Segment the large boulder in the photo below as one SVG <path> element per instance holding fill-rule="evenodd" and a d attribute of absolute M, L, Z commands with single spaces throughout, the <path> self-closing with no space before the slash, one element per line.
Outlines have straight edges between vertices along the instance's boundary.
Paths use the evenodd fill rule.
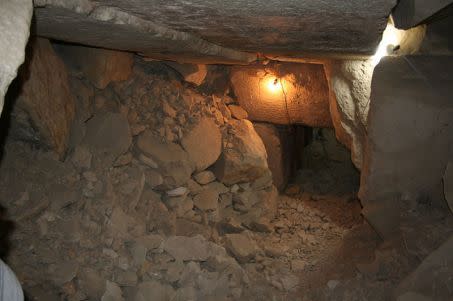
<path fill-rule="evenodd" d="M 188 154 L 190 159 L 195 165 L 197 171 L 201 171 L 212 165 L 219 157 L 221 152 L 221 141 L 222 136 L 218 127 L 212 119 L 204 117 L 184 136 L 181 142 L 182 145 Z"/>
<path fill-rule="evenodd" d="M 371 79 L 374 67 L 372 60 L 343 60 L 341 61 L 329 61 L 324 64 L 325 69 L 330 88 L 329 91 L 329 98 L 330 112 L 337 139 L 351 150 L 351 158 L 355 166 L 360 169 L 362 166 L 362 161 L 364 141 L 366 135 L 368 111 L 370 103 L 371 83 Z"/>
<path fill-rule="evenodd" d="M 75 113 L 75 101 L 69 87 L 68 78 L 65 66 L 58 56 L 55 53 L 49 40 L 37 38 L 30 45 L 30 59 L 27 63 L 27 69 L 21 74 L 22 84 L 15 108 L 16 113 L 21 110 L 26 113 L 30 119 L 33 127 L 39 132 L 40 140 L 50 148 L 63 157 L 66 151 L 70 134 L 71 126 Z"/>
<path fill-rule="evenodd" d="M 373 212 L 382 212 L 380 219 L 375 225 L 393 223 L 386 213 L 397 211 L 398 205 L 387 200 L 405 200 L 415 204 L 420 201 L 433 203 L 433 205 L 444 206 L 442 186 L 442 180 L 451 155 L 453 131 L 453 106 L 449 90 L 453 83 L 453 79 L 448 73 L 453 67 L 450 57 L 440 57 L 412 56 L 408 57 L 385 57 L 374 71 L 368 125 L 368 132 L 365 145 L 359 195 L 365 210 L 365 216 L 376 216 Z M 423 76 L 414 76 L 414 67 L 422 71 Z"/>
<path fill-rule="evenodd" d="M 451 280 L 453 277 L 453 269 L 450 268 L 453 264 L 453 236 L 450 236 L 445 242 L 422 261 L 419 266 L 402 281 L 394 291 L 394 295 L 398 301 L 402 300 L 451 300 Z M 420 296 L 419 299 L 413 298 L 415 297 L 403 299 L 405 295 Z"/>
<path fill-rule="evenodd" d="M 226 247 L 229 253 L 230 253 L 236 258 L 239 263 L 246 263 L 253 259 L 259 250 L 259 249 L 255 241 L 251 237 L 248 233 L 243 233 L 239 234 L 226 234 Z"/>
<path fill-rule="evenodd" d="M 146 156 L 153 160 L 157 165 L 156 167 L 164 177 L 164 184 L 169 188 L 175 188 L 184 184 L 189 180 L 191 175 L 194 170 L 193 163 L 191 162 L 188 154 L 182 147 L 175 143 L 169 142 L 164 142 L 159 138 L 154 135 L 150 130 L 145 131 L 138 137 L 137 144 L 138 149 Z"/>
<path fill-rule="evenodd" d="M 366 60 L 331 60 L 323 62 L 329 85 L 329 97 L 330 111 L 337 138 L 341 142 L 351 150 L 351 158 L 356 167 L 360 169 L 362 166 L 365 137 L 367 133 L 367 121 L 370 104 L 371 82 L 375 65 L 378 63 L 382 56 L 387 54 L 406 55 L 416 53 L 419 49 L 422 41 L 425 35 L 425 27 L 422 25 L 406 31 L 396 29 L 390 22 L 382 35 L 381 43 L 376 51 L 375 55 Z M 398 42 L 397 47 L 389 42 L 394 40 Z"/>
<path fill-rule="evenodd" d="M 232 120 L 230 132 L 224 143 L 225 146 L 222 154 L 214 166 L 214 173 L 219 180 L 225 184 L 230 185 L 241 182 L 249 182 L 259 178 L 269 171 L 267 161 L 267 154 L 263 142 L 255 130 L 252 123 L 247 120 Z"/>
<path fill-rule="evenodd" d="M 128 79 L 132 72 L 133 60 L 133 54 L 126 52 L 97 48 L 69 45 L 71 46 L 62 45 L 58 45 L 57 50 L 74 72 L 81 73 L 93 83 L 93 85 L 100 89 L 104 89 L 110 82 L 121 81 Z"/>
<path fill-rule="evenodd" d="M 16 77 L 18 68 L 23 62 L 25 58 L 25 50 L 28 39 L 31 20 L 33 13 L 33 2 L 30 0 L 19 0 L 15 1 L 2 1 L 0 4 L 0 14 L 3 18 L 0 18 L 0 88 L 0 113 L 2 113 L 4 98 L 8 87 L 12 80 Z"/>
<path fill-rule="evenodd" d="M 303 124 L 314 127 L 331 127 L 332 123 L 329 110 L 328 87 L 322 64 L 279 63 L 274 65 L 268 64 L 265 70 L 273 70 L 266 74 L 262 67 L 244 66 L 232 68 L 231 75 L 232 87 L 241 107 L 247 111 L 249 119 L 253 121 L 263 121 L 278 124 Z"/>
<path fill-rule="evenodd" d="M 289 144 L 275 125 L 264 123 L 254 123 L 254 128 L 262 140 L 266 149 L 268 166 L 271 172 L 274 185 L 280 190 L 284 189 L 287 183 L 291 173 L 291 158 L 293 154 L 289 149 Z"/>

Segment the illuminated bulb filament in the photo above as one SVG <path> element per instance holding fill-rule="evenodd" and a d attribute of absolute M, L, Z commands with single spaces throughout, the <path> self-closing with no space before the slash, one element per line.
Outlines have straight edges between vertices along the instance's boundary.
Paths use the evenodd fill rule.
<path fill-rule="evenodd" d="M 273 79 L 275 80 L 269 79 L 267 82 L 267 89 L 272 93 L 276 93 L 280 91 L 281 91 L 282 88 L 281 84 L 281 80 L 280 80 L 277 78 Z"/>

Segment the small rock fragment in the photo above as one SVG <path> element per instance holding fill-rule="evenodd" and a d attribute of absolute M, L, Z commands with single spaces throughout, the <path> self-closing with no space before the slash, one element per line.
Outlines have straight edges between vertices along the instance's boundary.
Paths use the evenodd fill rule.
<path fill-rule="evenodd" d="M 229 105 L 228 108 L 231 113 L 231 115 L 235 118 L 240 120 L 243 119 L 247 119 L 248 117 L 248 113 L 241 107 L 237 105 Z"/>
<path fill-rule="evenodd" d="M 186 187 L 179 187 L 172 190 L 166 192 L 167 196 L 172 197 L 182 196 L 183 195 L 188 191 Z"/>
<path fill-rule="evenodd" d="M 148 169 L 144 171 L 145 179 L 145 183 L 151 187 L 152 188 L 154 188 L 163 184 L 164 182 L 164 180 L 161 174 L 156 171 L 151 169 Z"/>
<path fill-rule="evenodd" d="M 175 118 L 177 114 L 176 110 L 170 105 L 166 102 L 163 102 L 163 107 L 162 107 L 165 114 L 172 118 Z"/>
<path fill-rule="evenodd" d="M 134 271 L 130 270 L 125 271 L 121 269 L 116 269 L 115 273 L 114 274 L 114 280 L 118 285 L 123 286 L 129 286 L 131 287 L 136 285 L 138 280 L 137 274 Z"/>
<path fill-rule="evenodd" d="M 192 237 L 178 236 L 169 237 L 163 244 L 163 249 L 177 260 L 182 261 L 206 261 L 209 256 L 209 248 L 208 242 L 202 235 L 197 235 Z"/>
<path fill-rule="evenodd" d="M 140 154 L 138 159 L 143 163 L 152 168 L 156 169 L 158 168 L 158 164 L 151 158 L 143 154 Z"/>
<path fill-rule="evenodd" d="M 132 153 L 128 152 L 122 155 L 117 158 L 113 165 L 115 167 L 119 167 L 127 165 L 132 162 L 133 157 Z"/>
<path fill-rule="evenodd" d="M 286 195 L 290 195 L 291 196 L 296 195 L 300 193 L 300 186 L 296 184 L 291 184 L 286 188 L 285 193 Z"/>
<path fill-rule="evenodd" d="M 242 234 L 226 234 L 226 247 L 229 252 L 241 263 L 246 263 L 254 258 L 258 250 L 256 243 L 249 236 L 245 234 L 241 233 Z"/>
<path fill-rule="evenodd" d="M 327 283 L 327 287 L 332 290 L 336 288 L 339 285 L 340 281 L 336 280 L 329 280 Z"/>
<path fill-rule="evenodd" d="M 66 283 L 74 279 L 77 274 L 79 267 L 79 263 L 75 260 L 68 260 L 70 261 L 63 262 L 49 266 L 49 274 L 52 280 L 56 285 L 61 286 Z"/>
<path fill-rule="evenodd" d="M 74 150 L 73 155 L 72 153 L 71 161 L 77 168 L 84 169 L 89 169 L 91 166 L 92 155 L 88 148 L 85 146 L 77 146 Z"/>
<path fill-rule="evenodd" d="M 304 260 L 298 259 L 293 259 L 295 260 L 291 260 L 291 270 L 295 272 L 303 271 L 305 267 L 306 263 Z"/>
<path fill-rule="evenodd" d="M 276 245 L 268 244 L 264 246 L 264 251 L 267 256 L 276 258 L 281 257 L 286 255 L 289 249 L 288 246 L 280 244 Z"/>
<path fill-rule="evenodd" d="M 216 210 L 218 207 L 218 201 L 219 195 L 215 190 L 207 189 L 202 191 L 194 197 L 194 205 L 199 209 L 205 211 Z"/>
<path fill-rule="evenodd" d="M 143 236 L 137 239 L 137 241 L 149 250 L 151 250 L 159 248 L 164 239 L 161 235 L 157 234 L 148 234 L 150 235 Z"/>
<path fill-rule="evenodd" d="M 214 174 L 213 173 L 213 172 L 205 170 L 194 175 L 194 178 L 199 184 L 204 185 L 212 182 L 216 179 Z"/>
<path fill-rule="evenodd" d="M 129 247 L 129 251 L 132 257 L 135 266 L 140 267 L 144 262 L 146 258 L 147 249 L 144 245 L 140 243 L 134 242 Z"/>
<path fill-rule="evenodd" d="M 106 289 L 104 294 L 101 299 L 101 301 L 124 301 L 124 297 L 123 299 L 121 288 L 115 283 L 111 282 L 107 280 L 106 283 Z"/>
<path fill-rule="evenodd" d="M 299 278 L 296 276 L 291 274 L 287 274 L 289 275 L 286 275 L 281 278 L 281 282 L 283 287 L 286 291 L 295 291 L 297 288 L 299 284 Z"/>

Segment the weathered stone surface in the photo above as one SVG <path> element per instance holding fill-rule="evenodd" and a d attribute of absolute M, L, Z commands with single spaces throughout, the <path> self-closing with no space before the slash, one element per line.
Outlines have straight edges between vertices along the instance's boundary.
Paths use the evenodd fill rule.
<path fill-rule="evenodd" d="M 121 113 L 102 113 L 96 115 L 87 122 L 87 132 L 82 142 L 86 146 L 91 149 L 92 153 L 97 156 L 103 165 L 107 166 L 112 164 L 116 158 L 127 151 L 132 142 L 132 138 L 127 120 Z"/>
<path fill-rule="evenodd" d="M 444 193 L 446 199 L 451 211 L 453 212 L 453 161 L 449 161 L 443 177 L 443 181 Z"/>
<path fill-rule="evenodd" d="M 27 113 L 32 122 L 32 126 L 37 128 L 43 143 L 58 153 L 61 157 L 65 154 L 68 144 L 71 126 L 75 113 L 75 102 L 74 97 L 69 88 L 68 77 L 65 66 L 61 60 L 57 57 L 49 41 L 45 39 L 35 39 L 30 45 L 30 57 L 28 62 L 27 60 L 28 74 L 21 74 L 22 82 L 21 92 L 18 97 L 15 109 L 20 109 Z"/>
<path fill-rule="evenodd" d="M 144 171 L 146 184 L 147 184 L 152 188 L 154 188 L 158 186 L 163 184 L 164 181 L 162 175 L 156 171 L 154 170 L 149 169 Z"/>
<path fill-rule="evenodd" d="M 165 203 L 176 215 L 176 217 L 187 217 L 189 218 L 193 216 L 193 212 L 192 210 L 194 206 L 194 202 L 193 202 L 192 198 L 186 195 L 183 195 L 179 197 L 170 197 L 165 199 Z"/>
<path fill-rule="evenodd" d="M 181 142 L 182 145 L 189 155 L 190 159 L 195 165 L 197 171 L 201 171 L 212 165 L 218 158 L 221 152 L 221 139 L 222 137 L 219 129 L 212 119 L 206 118 L 202 118 L 183 138 Z"/>
<path fill-rule="evenodd" d="M 88 147 L 84 146 L 77 146 L 74 150 L 74 151 L 71 157 L 71 162 L 77 167 L 81 169 L 89 169 L 91 166 L 92 155 Z"/>
<path fill-rule="evenodd" d="M 198 64 L 199 65 L 189 64 L 180 64 L 172 62 L 165 63 L 174 69 L 179 73 L 180 73 L 186 82 L 189 82 L 199 86 L 201 85 L 206 77 L 208 70 L 207 66 Z"/>
<path fill-rule="evenodd" d="M 91 268 L 84 268 L 78 275 L 80 285 L 82 289 L 86 292 L 87 296 L 96 300 L 101 298 L 105 291 L 106 283 L 102 276 L 95 269 Z"/>
<path fill-rule="evenodd" d="M 194 198 L 194 204 L 198 209 L 206 211 L 215 210 L 218 208 L 218 203 L 219 193 L 216 191 L 212 189 L 206 189 L 197 194 Z"/>
<path fill-rule="evenodd" d="M 132 287 L 136 285 L 137 283 L 137 276 L 136 272 L 129 270 L 126 271 L 122 269 L 116 269 L 113 275 L 113 281 L 122 287 Z"/>
<path fill-rule="evenodd" d="M 267 161 L 269 168 L 272 173 L 272 179 L 275 186 L 280 190 L 284 189 L 288 181 L 291 171 L 290 160 L 286 160 L 286 157 L 291 157 L 291 152 L 288 148 L 288 144 L 286 143 L 275 125 L 262 123 L 254 123 L 254 128 L 262 140 L 266 149 L 267 157 Z"/>
<path fill-rule="evenodd" d="M 35 2 L 38 34 L 62 40 L 109 48 L 136 51 L 155 58 L 189 61 L 203 60 L 207 62 L 249 62 L 257 57 L 251 53 L 261 53 L 280 56 L 321 55 L 322 53 L 361 54 L 370 55 L 375 51 L 388 16 L 397 1 L 391 0 L 381 0 L 370 3 L 353 1 L 329 1 L 315 2 L 306 0 L 295 2 L 287 0 L 269 3 L 263 0 L 258 0 L 245 4 L 241 2 L 224 3 L 201 0 L 177 1 L 170 6 L 136 0 L 130 1 L 84 1 L 77 5 L 70 2 L 40 0 Z"/>
<path fill-rule="evenodd" d="M 250 260 L 254 258 L 258 250 L 258 248 L 255 242 L 247 233 L 242 233 L 238 234 L 234 233 L 235 234 L 226 234 L 226 249 L 237 259 L 239 263 L 246 263 L 250 261 Z"/>
<path fill-rule="evenodd" d="M 212 182 L 216 179 L 215 176 L 212 171 L 205 170 L 194 175 L 194 178 L 199 184 L 204 185 Z"/>
<path fill-rule="evenodd" d="M 106 283 L 106 289 L 101 299 L 101 301 L 124 301 L 121 288 L 115 283 L 107 280 Z"/>
<path fill-rule="evenodd" d="M 162 284 L 158 281 L 152 280 L 153 281 L 148 281 L 141 283 L 138 287 L 138 291 L 135 297 L 134 301 L 161 301 L 174 300 L 175 292 L 171 285 L 166 284 Z"/>
<path fill-rule="evenodd" d="M 278 124 L 303 124 L 314 127 L 330 127 L 332 124 L 329 110 L 328 87 L 324 71 L 322 65 L 312 64 L 280 63 L 267 65 L 265 70 L 272 70 L 265 74 L 262 67 L 249 66 L 245 67 L 232 67 L 230 78 L 234 92 L 241 107 L 247 111 L 249 119 L 255 121 L 263 121 Z"/>
<path fill-rule="evenodd" d="M 4 101 L 4 97 L 8 87 L 12 80 L 16 77 L 19 66 L 24 62 L 25 56 L 25 49 L 29 35 L 30 24 L 33 13 L 33 2 L 29 0 L 21 0 L 19 1 L 3 1 L 0 5 L 0 15 L 2 15 L 0 22 L 0 55 L 1 59 L 0 70 L 0 113 L 2 112 Z"/>
<path fill-rule="evenodd" d="M 442 200 L 442 180 L 448 162 L 451 157 L 451 149 L 453 133 L 453 109 L 449 89 L 453 81 L 447 70 L 453 68 L 451 60 L 441 57 L 410 56 L 412 57 L 385 57 L 374 71 L 368 127 L 359 195 L 365 210 L 370 206 L 385 213 L 385 208 L 391 208 L 391 205 L 385 205 L 385 200 L 405 200 L 413 202 L 424 200 L 435 202 Z M 408 78 L 408 74 L 413 74 L 414 67 L 422 71 L 425 76 Z M 383 222 L 393 223 L 386 216 L 382 216 Z M 395 112 L 405 112 L 395 119 Z M 393 210 L 398 212 L 396 203 Z M 442 201 L 439 205 L 445 205 Z"/>
<path fill-rule="evenodd" d="M 137 241 L 138 242 L 144 246 L 149 250 L 151 250 L 159 248 L 164 239 L 163 238 L 161 235 L 155 234 L 151 234 L 144 236 L 140 237 Z"/>
<path fill-rule="evenodd" d="M 395 297 L 403 295 L 407 292 L 413 292 L 425 296 L 432 297 L 432 300 L 448 300 L 451 296 L 451 292 L 448 284 L 453 276 L 453 252 L 450 251 L 453 249 L 453 237 L 450 237 L 437 249 L 424 259 L 420 265 L 399 284 L 395 291 Z"/>
<path fill-rule="evenodd" d="M 397 301 L 430 301 L 434 300 L 430 297 L 426 296 L 413 292 L 407 292 L 403 294 L 399 296 L 398 295 Z"/>
<path fill-rule="evenodd" d="M 57 49 L 64 59 L 74 72 L 81 72 L 83 76 L 90 80 L 94 86 L 100 89 L 104 89 L 111 81 L 122 81 L 128 79 L 132 72 L 133 60 L 133 54 L 130 53 L 97 48 L 69 45 L 71 46 L 59 45 L 58 44 Z"/>
<path fill-rule="evenodd" d="M 229 141 L 221 156 L 214 166 L 214 173 L 219 180 L 227 185 L 231 185 L 236 183 L 252 181 L 262 176 L 268 170 L 266 150 L 261 139 L 255 131 L 251 122 L 247 120 L 233 120 L 231 123 L 232 127 L 231 134 L 231 141 Z"/>
<path fill-rule="evenodd" d="M 166 192 L 167 196 L 174 197 L 180 196 L 184 195 L 188 191 L 186 187 L 179 187 L 174 189 L 173 189 Z"/>
<path fill-rule="evenodd" d="M 79 267 L 79 263 L 75 260 L 68 260 L 68 261 L 55 264 L 49 266 L 49 270 L 48 272 L 51 279 L 54 284 L 60 286 L 72 280 L 77 274 Z"/>
<path fill-rule="evenodd" d="M 110 221 L 112 229 L 120 234 L 124 235 L 127 234 L 129 226 L 130 226 L 132 222 L 132 218 L 124 212 L 121 208 L 117 207 L 113 209 Z"/>
<path fill-rule="evenodd" d="M 217 45 L 186 31 L 176 31 L 152 21 L 155 17 L 139 17 L 140 13 L 136 14 L 115 6 L 98 5 L 90 1 L 86 1 L 76 4 L 67 2 L 49 1 L 39 1 L 35 2 L 36 7 L 37 25 L 39 35 L 69 42 L 73 42 L 91 46 L 130 51 L 134 51 L 156 59 L 171 60 L 188 63 L 225 63 L 230 64 L 235 63 L 244 64 L 255 60 L 257 55 Z M 143 4 L 137 6 L 143 13 Z M 86 35 L 87 30 L 91 33 Z M 115 38 L 111 37 L 114 32 Z"/>
<path fill-rule="evenodd" d="M 169 237 L 162 245 L 163 249 L 177 260 L 182 261 L 206 261 L 210 255 L 209 250 L 209 245 L 207 240 L 201 235 L 191 237 L 181 236 L 177 236 Z"/>
<path fill-rule="evenodd" d="M 154 169 L 157 169 L 159 167 L 157 163 L 151 158 L 143 154 L 139 154 L 138 158 L 141 162 L 150 167 Z"/>
<path fill-rule="evenodd" d="M 219 194 L 225 193 L 229 191 L 229 188 L 227 187 L 223 184 L 217 181 L 215 181 L 203 186 L 202 185 L 202 189 L 210 189 L 215 191 Z"/>
<path fill-rule="evenodd" d="M 149 220 L 147 226 L 150 231 L 158 231 L 166 235 L 173 235 L 175 230 L 175 224 L 176 216 L 171 212 L 168 209 L 162 201 L 160 195 L 150 189 L 144 189 L 141 202 L 142 201 L 149 203 L 145 210 L 150 214 Z"/>
<path fill-rule="evenodd" d="M 143 152 L 157 163 L 158 169 L 164 178 L 164 184 L 173 188 L 175 188 L 186 183 L 189 179 L 193 171 L 193 167 L 189 160 L 189 155 L 178 144 L 172 143 L 167 143 L 163 142 L 150 131 L 144 131 L 139 137 L 137 141 L 137 146 L 139 150 Z"/>
<path fill-rule="evenodd" d="M 448 0 L 428 1 L 430 2 L 422 1 L 417 1 L 403 0 L 399 1 L 392 12 L 392 16 L 397 28 L 405 29 L 409 29 L 418 25 L 424 23 L 434 15 L 452 3 Z"/>
<path fill-rule="evenodd" d="M 367 129 L 367 119 L 370 102 L 371 84 L 371 78 L 373 74 L 373 64 L 371 60 L 344 60 L 342 61 L 329 61 L 324 64 L 330 88 L 329 97 L 330 111 L 337 139 L 351 150 L 351 158 L 355 166 L 360 169 L 362 166 L 364 142 Z"/>
<path fill-rule="evenodd" d="M 231 115 L 235 118 L 240 120 L 241 119 L 247 119 L 248 115 L 247 111 L 244 110 L 241 106 L 235 105 L 229 105 L 228 108 L 231 113 Z"/>
<path fill-rule="evenodd" d="M 301 259 L 294 259 L 296 260 L 291 260 L 291 270 L 298 272 L 303 271 L 307 263 L 307 262 Z"/>
<path fill-rule="evenodd" d="M 253 182 L 251 186 L 252 189 L 255 190 L 259 190 L 268 188 L 268 187 L 272 186 L 273 182 L 272 175 L 272 173 L 269 169 L 269 172 L 267 172 L 262 176 L 254 181 Z"/>
<path fill-rule="evenodd" d="M 398 30 L 389 22 L 383 34 L 381 43 L 379 45 L 374 56 L 366 60 L 349 60 L 325 61 L 324 65 L 330 87 L 329 94 L 330 111 L 337 138 L 340 141 L 351 150 L 351 158 L 356 167 L 360 169 L 362 165 L 364 144 L 367 130 L 367 120 L 370 103 L 371 79 L 373 74 L 374 66 L 378 63 L 382 55 L 392 54 L 397 55 L 406 55 L 418 53 L 420 47 L 425 35 L 426 28 L 422 25 L 406 31 L 402 30 Z M 388 50 L 394 47 L 388 43 L 395 40 L 399 43 L 395 50 Z"/>
<path fill-rule="evenodd" d="M 277 207 L 278 195 L 279 197 L 278 191 L 274 185 L 269 188 L 257 191 L 249 190 L 234 194 L 233 197 L 233 204 L 235 209 L 242 212 L 249 212 L 249 214 L 243 216 L 248 219 L 247 224 L 254 223 L 260 223 L 263 216 L 267 217 L 272 219 L 276 213 Z"/>
<path fill-rule="evenodd" d="M 260 208 L 261 206 L 262 211 L 262 215 L 267 217 L 268 218 L 272 219 L 276 216 L 279 199 L 280 196 L 278 191 L 276 187 L 273 185 L 265 190 L 261 190 L 262 198 Z"/>

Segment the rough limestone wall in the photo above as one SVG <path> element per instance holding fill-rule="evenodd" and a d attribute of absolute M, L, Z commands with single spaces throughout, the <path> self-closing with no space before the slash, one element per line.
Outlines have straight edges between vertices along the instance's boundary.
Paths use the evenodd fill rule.
<path fill-rule="evenodd" d="M 370 109 L 368 121 L 368 131 L 365 142 L 359 197 L 364 207 L 364 215 L 377 230 L 385 237 L 392 235 L 398 228 L 398 201 L 404 201 L 415 206 L 419 203 L 446 206 L 443 197 L 442 182 L 448 162 L 451 157 L 453 130 L 453 107 L 450 90 L 453 79 L 450 71 L 453 67 L 450 56 L 418 56 L 386 57 L 375 69 L 373 78 Z"/>
<path fill-rule="evenodd" d="M 70 90 L 66 68 L 63 62 L 55 53 L 49 40 L 40 38 L 31 38 L 27 48 L 27 58 L 23 68 L 19 71 L 18 80 L 19 92 L 13 109 L 11 113 L 14 117 L 13 120 L 18 123 L 14 133 L 20 133 L 28 139 L 33 138 L 41 144 L 51 149 L 55 150 L 61 159 L 65 156 L 67 149 L 70 136 L 71 127 L 75 113 L 75 102 L 74 97 Z"/>
<path fill-rule="evenodd" d="M 330 88 L 329 99 L 332 120 L 335 130 L 337 139 L 351 149 L 351 158 L 355 166 L 360 169 L 362 164 L 363 140 L 366 134 L 368 110 L 369 110 L 372 73 L 374 68 L 371 60 L 346 60 L 342 61 L 329 61 L 324 65 Z"/>
<path fill-rule="evenodd" d="M 271 63 L 265 66 L 237 66 L 232 68 L 230 78 L 233 90 L 238 99 L 240 105 L 248 112 L 250 119 L 254 121 L 269 122 L 276 124 L 302 124 L 314 127 L 332 127 L 329 109 L 328 86 L 322 65 L 316 64 L 281 63 L 275 64 Z"/>
<path fill-rule="evenodd" d="M 364 139 L 367 134 L 367 118 L 370 105 L 371 82 L 374 69 L 381 56 L 390 55 L 405 55 L 417 53 L 420 48 L 426 32 L 426 26 L 422 25 L 408 30 L 397 30 L 390 21 L 383 33 L 381 42 L 374 56 L 364 60 L 333 60 L 324 62 L 325 71 L 329 85 L 329 98 L 330 112 L 337 139 L 345 145 L 351 150 L 351 157 L 354 165 L 361 170 L 363 158 Z"/>
<path fill-rule="evenodd" d="M 0 2 L 0 88 L 0 114 L 3 108 L 4 99 L 7 89 L 12 80 L 16 77 L 18 68 L 23 63 L 25 56 L 25 47 L 28 40 L 30 24 L 33 11 L 33 4 L 31 0 L 9 0 Z"/>

